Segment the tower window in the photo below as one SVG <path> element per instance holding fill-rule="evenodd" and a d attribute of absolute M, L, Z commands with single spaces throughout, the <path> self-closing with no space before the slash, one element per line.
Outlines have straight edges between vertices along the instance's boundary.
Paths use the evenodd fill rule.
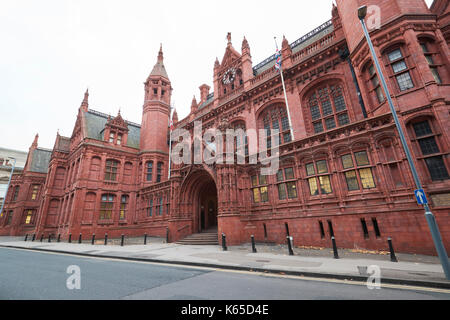
<path fill-rule="evenodd" d="M 395 77 L 400 91 L 404 91 L 410 89 L 414 87 L 407 64 L 406 63 L 401 50 L 398 48 L 388 53 L 388 58 Z"/>
<path fill-rule="evenodd" d="M 161 182 L 162 174 L 162 167 L 163 163 L 162 162 L 158 162 L 157 167 L 157 181 L 156 181 L 157 183 Z"/>
<path fill-rule="evenodd" d="M 435 63 L 431 52 L 429 51 L 427 43 L 423 42 L 420 44 L 426 59 L 428 63 L 432 74 L 436 82 L 436 83 L 441 84 L 442 82 L 441 78 L 439 74 L 437 65 Z"/>
<path fill-rule="evenodd" d="M 146 177 L 146 181 L 152 181 L 152 177 L 153 163 L 154 162 L 150 161 L 148 162 L 147 163 L 147 168 Z"/>

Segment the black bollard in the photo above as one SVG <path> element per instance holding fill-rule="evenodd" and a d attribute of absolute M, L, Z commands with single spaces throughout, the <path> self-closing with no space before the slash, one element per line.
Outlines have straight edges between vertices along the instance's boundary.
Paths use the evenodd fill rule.
<path fill-rule="evenodd" d="M 44 234 L 41 234 L 40 242 L 42 242 L 44 237 Z"/>
<path fill-rule="evenodd" d="M 396 257 L 392 243 L 392 241 L 391 237 L 388 237 L 388 243 L 390 252 L 390 256 L 391 262 L 398 262 L 397 258 Z"/>
<path fill-rule="evenodd" d="M 288 236 L 286 238 L 287 240 L 289 255 L 294 255 L 293 248 L 292 250 L 292 245 L 291 240 L 292 242 L 292 237 Z"/>
<path fill-rule="evenodd" d="M 335 259 L 339 259 L 338 252 L 335 239 L 333 235 L 331 238 L 333 247 L 334 257 Z"/>
<path fill-rule="evenodd" d="M 60 242 L 61 234 L 58 234 L 57 240 L 58 244 Z"/>
<path fill-rule="evenodd" d="M 226 236 L 223 232 L 222 235 L 222 245 L 223 251 L 227 251 L 226 240 Z"/>
<path fill-rule="evenodd" d="M 92 245 L 94 245 L 95 241 L 95 232 L 92 236 Z"/>
<path fill-rule="evenodd" d="M 82 242 L 82 233 L 80 233 L 79 236 L 78 243 L 81 244 Z"/>
<path fill-rule="evenodd" d="M 147 234 L 144 234 L 144 245 L 148 244 L 147 243 Z"/>
<path fill-rule="evenodd" d="M 255 244 L 254 235 L 251 235 L 252 251 L 253 253 L 257 253 L 256 247 Z"/>
<path fill-rule="evenodd" d="M 35 241 L 36 235 L 37 234 L 33 234 L 32 241 L 33 243 Z"/>
<path fill-rule="evenodd" d="M 121 246 L 125 245 L 124 244 L 124 234 L 122 234 L 121 237 Z"/>
<path fill-rule="evenodd" d="M 108 237 L 107 233 L 105 233 L 104 245 L 107 245 Z"/>
<path fill-rule="evenodd" d="M 49 244 L 51 241 L 51 234 L 49 234 L 48 239 Z"/>
<path fill-rule="evenodd" d="M 167 226 L 166 231 L 166 243 L 169 243 L 169 229 Z"/>
<path fill-rule="evenodd" d="M 24 241 L 26 242 L 28 237 L 28 233 L 27 235 L 26 233 Z"/>
<path fill-rule="evenodd" d="M 71 243 L 72 234 L 71 233 L 69 234 L 68 243 Z"/>

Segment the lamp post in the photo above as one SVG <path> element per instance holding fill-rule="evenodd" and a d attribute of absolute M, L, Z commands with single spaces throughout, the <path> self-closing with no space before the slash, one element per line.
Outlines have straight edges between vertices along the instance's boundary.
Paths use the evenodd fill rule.
<path fill-rule="evenodd" d="M 0 217 L 2 216 L 3 212 L 3 208 L 6 201 L 6 198 L 11 181 L 12 177 L 15 167 L 16 162 L 16 158 L 12 157 L 7 157 L 10 159 L 14 160 L 14 161 L 10 175 L 8 183 L 5 194 L 0 211 Z"/>
<path fill-rule="evenodd" d="M 399 134 L 402 145 L 407 157 L 417 189 L 422 189 L 422 185 L 415 167 L 411 153 L 407 144 L 406 139 L 395 109 L 383 74 L 377 57 L 364 20 L 367 13 L 367 6 L 358 7 L 358 17 L 361 23 L 363 31 L 369 47 L 379 77 L 383 88 Z M 434 216 L 427 203 L 424 202 L 425 216 L 428 223 L 435 247 L 440 259 L 446 278 L 450 280 L 450 267 L 448 257 Z"/>

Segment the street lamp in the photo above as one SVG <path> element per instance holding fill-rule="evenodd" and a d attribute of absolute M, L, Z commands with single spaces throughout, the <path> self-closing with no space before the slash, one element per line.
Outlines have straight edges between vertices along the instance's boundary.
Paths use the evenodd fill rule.
<path fill-rule="evenodd" d="M 11 181 L 12 176 L 14 171 L 16 162 L 16 158 L 12 157 L 7 157 L 10 159 L 14 160 L 13 166 L 11 171 L 8 183 L 5 194 L 0 211 L 0 217 L 2 216 L 3 210 L 4 205 L 6 201 L 6 198 Z"/>
<path fill-rule="evenodd" d="M 376 67 L 378 75 L 387 98 L 389 106 L 395 122 L 401 141 L 402 145 L 407 157 L 418 192 L 423 189 L 416 169 L 408 146 L 406 140 L 403 130 L 401 126 L 395 109 L 383 74 L 371 40 L 364 20 L 367 13 L 367 6 L 358 7 L 358 17 L 360 21 Z M 423 201 L 423 205 L 425 210 L 425 216 L 428 223 L 435 247 L 440 259 L 446 278 L 450 280 L 450 269 L 448 257 L 434 216 L 429 207 L 427 201 Z"/>

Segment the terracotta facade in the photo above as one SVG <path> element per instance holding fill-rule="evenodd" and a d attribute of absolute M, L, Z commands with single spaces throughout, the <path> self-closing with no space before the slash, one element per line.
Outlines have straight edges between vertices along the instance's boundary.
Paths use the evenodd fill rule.
<path fill-rule="evenodd" d="M 414 198 L 415 185 L 391 115 L 356 14 L 357 7 L 370 2 L 362 0 L 338 0 L 332 10 L 332 19 L 291 44 L 284 37 L 281 50 L 283 72 L 293 132 L 291 136 L 280 73 L 275 69 L 275 56 L 253 66 L 249 42 L 244 37 L 240 53 L 233 47 L 230 33 L 223 58 L 214 63 L 213 93 L 207 85 L 200 85 L 199 102 L 194 95 L 189 116 L 179 121 L 175 111 L 173 118 L 174 127 L 186 129 L 194 136 L 194 121 L 202 121 L 202 131 L 217 127 L 223 132 L 229 128 L 280 130 L 280 170 L 276 175 L 260 176 L 260 164 L 232 164 L 171 164 L 169 177 L 169 130 L 171 82 L 165 69 L 162 48 L 158 54 L 157 62 L 145 83 L 142 121 L 140 125 L 122 119 L 120 112 L 114 119 L 89 108 L 87 91 L 78 112 L 78 117 L 71 137 L 57 136 L 53 150 L 47 151 L 37 148 L 37 140 L 32 144 L 24 172 L 14 177 L 7 198 L 4 215 L 0 221 L 0 235 L 49 234 L 67 239 L 71 233 L 74 240 L 80 234 L 88 240 L 94 232 L 98 238 L 107 233 L 109 237 L 150 235 L 165 236 L 168 229 L 170 241 L 176 241 L 190 234 L 217 227 L 219 237 L 224 232 L 230 245 L 249 242 L 252 234 L 257 241 L 285 243 L 287 234 L 293 236 L 295 246 L 331 247 L 330 236 L 334 235 L 339 247 L 387 250 L 386 237 L 392 237 L 396 251 L 436 255 L 423 209 Z M 450 161 L 449 157 L 450 95 L 449 2 L 437 0 L 429 10 L 422 0 L 377 1 L 381 14 L 380 27 L 370 30 L 371 36 L 417 167 L 447 250 L 450 254 Z M 50 153 L 45 170 L 32 170 L 34 150 Z M 237 138 L 236 145 L 246 145 L 250 156 L 255 152 L 247 140 Z M 39 185 L 38 195 L 32 199 L 33 185 Z"/>

